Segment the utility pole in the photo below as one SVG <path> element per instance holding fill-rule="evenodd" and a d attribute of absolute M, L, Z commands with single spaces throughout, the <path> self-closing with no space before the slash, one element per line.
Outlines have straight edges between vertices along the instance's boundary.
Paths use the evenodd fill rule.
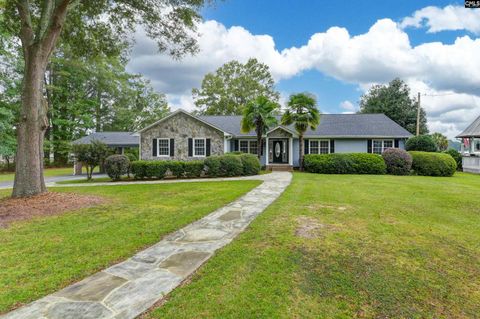
<path fill-rule="evenodd" d="M 420 134 L 420 113 L 421 107 L 420 92 L 418 92 L 417 109 L 417 115 L 416 136 L 419 136 Z"/>

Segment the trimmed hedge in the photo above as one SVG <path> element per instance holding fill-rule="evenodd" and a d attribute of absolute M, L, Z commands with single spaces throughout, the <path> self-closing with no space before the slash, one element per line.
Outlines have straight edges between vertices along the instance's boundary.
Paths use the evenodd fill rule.
<path fill-rule="evenodd" d="M 131 172 L 136 179 L 164 179 L 169 173 L 176 178 L 188 177 L 187 178 L 201 177 L 204 175 L 211 177 L 229 177 L 245 175 L 255 175 L 259 173 L 260 169 L 260 163 L 258 159 L 255 155 L 249 154 L 234 155 L 233 153 L 220 156 L 212 156 L 208 157 L 203 161 L 199 160 L 195 161 L 138 161 L 132 162 L 130 166 Z"/>
<path fill-rule="evenodd" d="M 315 154 L 311 154 L 305 155 L 305 162 L 304 167 L 307 172 L 326 174 L 386 174 L 386 165 L 382 157 L 376 154 L 360 153 L 335 153 L 333 154 L 323 154 L 319 155 Z"/>
<path fill-rule="evenodd" d="M 454 149 L 448 149 L 448 150 L 443 153 L 445 153 L 450 155 L 456 161 L 457 165 L 457 170 L 462 170 L 463 164 L 463 160 L 462 156 L 460 152 Z"/>
<path fill-rule="evenodd" d="M 104 165 L 107 174 L 112 180 L 117 181 L 115 180 L 120 180 L 121 176 L 126 174 L 129 172 L 130 162 L 127 156 L 123 155 L 111 155 L 106 158 Z"/>
<path fill-rule="evenodd" d="M 437 146 L 435 142 L 431 136 L 427 135 L 422 135 L 418 136 L 412 137 L 408 139 L 405 145 L 405 149 L 408 151 L 413 151 L 432 152 L 436 152 L 437 150 Z"/>
<path fill-rule="evenodd" d="M 410 153 L 413 159 L 412 168 L 417 175 L 428 176 L 444 176 L 446 177 L 453 176 L 457 168 L 457 165 L 454 159 L 448 154 L 441 153 L 421 152 L 413 151 L 408 153 Z"/>
<path fill-rule="evenodd" d="M 383 152 L 382 156 L 384 160 L 387 167 L 387 173 L 394 175 L 409 175 L 411 170 L 412 164 L 412 156 L 406 151 L 401 149 L 389 148 Z"/>

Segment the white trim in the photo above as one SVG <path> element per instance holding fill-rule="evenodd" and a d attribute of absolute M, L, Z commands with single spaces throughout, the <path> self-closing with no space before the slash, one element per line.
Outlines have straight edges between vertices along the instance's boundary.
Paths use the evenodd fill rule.
<path fill-rule="evenodd" d="M 298 137 L 298 133 L 294 131 L 293 131 L 286 127 L 281 125 L 278 125 L 272 129 L 268 131 L 267 131 L 266 135 L 267 135 L 273 132 L 278 129 L 281 129 L 293 135 L 291 136 L 293 137 Z"/>
<path fill-rule="evenodd" d="M 379 153 L 374 153 L 374 142 L 377 141 L 381 141 L 382 145 L 382 149 L 380 154 L 382 154 L 385 150 L 385 141 L 391 141 L 392 143 L 392 147 L 390 148 L 395 148 L 395 140 L 393 139 L 372 139 L 372 144 L 371 153 L 373 154 L 377 154 Z"/>
<path fill-rule="evenodd" d="M 225 136 L 230 136 L 231 134 L 215 126 L 208 122 L 203 120 L 196 116 L 182 109 L 178 109 L 165 117 L 142 129 L 135 133 L 141 133 L 150 128 L 155 126 L 160 123 L 180 113 L 186 114 L 187 115 L 211 127 L 216 129 L 221 132 L 223 132 Z"/>
<path fill-rule="evenodd" d="M 266 148 L 264 156 L 265 158 L 265 165 L 268 165 L 269 163 L 269 140 L 268 136 L 266 137 L 265 138 L 265 148 Z"/>
<path fill-rule="evenodd" d="M 308 139 L 309 143 L 309 154 L 330 154 L 331 152 L 331 140 L 329 139 Z M 322 142 L 323 141 L 327 141 L 328 143 L 328 152 L 326 153 L 321 153 L 320 150 L 320 142 Z M 318 153 L 312 153 L 311 150 L 311 142 L 313 141 L 317 141 L 319 143 L 318 148 Z"/>
<path fill-rule="evenodd" d="M 206 147 L 206 142 L 207 138 L 192 138 L 192 157 L 198 158 L 202 158 L 206 157 L 207 150 Z M 198 140 L 203 140 L 204 142 L 204 155 L 196 155 L 195 152 L 195 141 Z"/>
<path fill-rule="evenodd" d="M 170 150 L 170 138 L 156 138 L 157 144 L 157 153 L 156 157 L 171 157 Z M 161 140 L 167 140 L 168 142 L 168 155 L 162 154 L 163 155 L 158 154 L 160 153 L 159 150 L 160 146 L 159 145 L 159 141 Z"/>

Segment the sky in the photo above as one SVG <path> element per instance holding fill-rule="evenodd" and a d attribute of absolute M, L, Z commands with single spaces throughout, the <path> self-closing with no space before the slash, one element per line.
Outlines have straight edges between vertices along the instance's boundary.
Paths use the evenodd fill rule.
<path fill-rule="evenodd" d="M 480 9 L 464 9 L 463 2 L 406 0 L 394 1 L 367 0 L 359 1 L 287 0 L 224 0 L 202 10 L 203 21 L 198 25 L 200 52 L 194 56 L 188 56 L 179 61 L 174 60 L 164 53 L 159 53 L 154 42 L 139 31 L 135 34 L 135 43 L 128 67 L 129 71 L 142 74 L 150 80 L 157 91 L 165 93 L 172 108 L 194 109 L 191 93 L 192 88 L 199 88 L 204 75 L 215 70 L 228 61 L 237 60 L 244 62 L 253 57 L 269 66 L 284 104 L 290 94 L 301 92 L 312 92 L 317 98 L 319 109 L 324 113 L 349 113 L 357 111 L 360 98 L 372 85 L 387 83 L 396 77 L 403 79 L 410 86 L 413 97 L 420 91 L 422 104 L 426 111 L 431 132 L 440 132 L 452 138 L 459 133 L 480 114 Z"/>

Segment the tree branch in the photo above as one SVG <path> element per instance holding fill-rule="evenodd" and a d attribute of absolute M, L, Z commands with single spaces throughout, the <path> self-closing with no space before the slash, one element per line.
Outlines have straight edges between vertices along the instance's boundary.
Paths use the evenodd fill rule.
<path fill-rule="evenodd" d="M 24 53 L 26 53 L 26 48 L 33 43 L 34 37 L 30 12 L 30 5 L 28 0 L 18 0 L 16 5 L 19 15 L 21 22 L 21 26 L 20 37 L 23 44 L 24 49 Z"/>
<path fill-rule="evenodd" d="M 55 46 L 63 27 L 65 21 L 70 0 L 61 0 L 52 13 L 49 26 L 45 33 L 44 37 L 41 41 L 41 46 L 45 55 L 45 59 L 48 59 Z"/>
<path fill-rule="evenodd" d="M 36 38 L 40 40 L 43 38 L 47 28 L 49 24 L 50 19 L 53 7 L 53 0 L 44 0 L 42 7 L 40 21 L 38 26 Z"/>

